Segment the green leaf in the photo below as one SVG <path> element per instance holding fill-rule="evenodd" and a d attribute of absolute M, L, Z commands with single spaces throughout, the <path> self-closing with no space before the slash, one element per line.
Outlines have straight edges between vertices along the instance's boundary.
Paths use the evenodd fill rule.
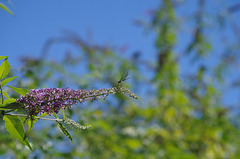
<path fill-rule="evenodd" d="M 64 121 L 66 117 L 65 114 L 64 110 L 62 110 L 63 117 Z"/>
<path fill-rule="evenodd" d="M 23 105 L 19 103 L 15 102 L 11 102 L 7 100 L 9 99 L 6 99 L 4 102 L 4 104 L 0 104 L 0 110 L 15 109 L 22 109 L 22 107 Z M 10 99 L 12 99 L 11 97 Z"/>
<path fill-rule="evenodd" d="M 8 58 L 6 58 L 3 62 L 0 67 L 0 80 L 1 80 L 7 76 L 9 72 L 11 67 L 8 61 Z"/>
<path fill-rule="evenodd" d="M 13 137 L 17 139 L 25 145 L 32 151 L 33 151 L 29 143 L 27 137 L 26 139 L 26 135 L 24 131 L 23 124 L 19 117 L 17 116 L 5 115 L 3 118 L 4 122 L 5 120 L 5 125 L 7 130 Z"/>
<path fill-rule="evenodd" d="M 28 133 L 33 129 L 34 125 L 34 124 L 39 120 L 35 118 L 34 120 L 30 119 L 28 121 L 28 125 L 29 129 L 28 127 L 28 132 L 26 133 Z"/>
<path fill-rule="evenodd" d="M 34 121 L 30 119 L 28 121 L 28 132 L 26 133 L 29 133 L 32 129 L 34 125 Z"/>
<path fill-rule="evenodd" d="M 6 85 L 7 83 L 18 77 L 19 76 L 17 76 L 13 77 L 7 78 L 1 82 L 2 86 Z"/>
<path fill-rule="evenodd" d="M 72 139 L 71 135 L 69 133 L 65 127 L 64 128 L 64 124 L 63 126 L 60 122 L 56 121 L 58 124 L 62 132 L 73 142 Z M 54 116 L 57 120 L 57 116 L 56 113 L 53 113 Z"/>
<path fill-rule="evenodd" d="M 72 142 L 73 142 L 72 138 L 67 130 L 60 122 L 56 121 L 58 124 L 61 130 L 71 141 Z"/>
<path fill-rule="evenodd" d="M 6 91 L 3 91 L 3 95 L 7 98 L 10 98 Z"/>
<path fill-rule="evenodd" d="M 49 114 L 45 113 L 47 112 L 43 113 L 39 116 L 42 117 L 43 117 Z"/>
<path fill-rule="evenodd" d="M 57 118 L 57 114 L 55 113 L 53 113 L 53 115 L 55 118 L 56 120 Z"/>
<path fill-rule="evenodd" d="M 9 98 L 5 100 L 4 99 L 4 104 L 8 104 L 12 103 L 16 101 L 17 100 L 13 98 Z"/>
<path fill-rule="evenodd" d="M 26 96 L 26 94 L 30 92 L 30 90 L 21 88 L 18 88 L 6 85 L 8 87 L 12 89 L 18 93 L 24 96 Z"/>
<path fill-rule="evenodd" d="M 4 4 L 0 3 L 0 8 L 1 8 L 6 11 L 12 15 L 14 15 Z"/>
<path fill-rule="evenodd" d="M 0 56 L 0 60 L 7 58 L 9 57 L 7 56 Z"/>

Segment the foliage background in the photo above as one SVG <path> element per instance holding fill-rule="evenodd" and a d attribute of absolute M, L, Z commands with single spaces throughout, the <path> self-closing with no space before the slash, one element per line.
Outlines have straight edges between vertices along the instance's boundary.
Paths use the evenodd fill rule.
<path fill-rule="evenodd" d="M 82 105 L 77 105 L 72 109 L 67 114 L 82 124 L 92 124 L 93 128 L 87 131 L 70 130 L 74 140 L 73 145 L 56 127 L 56 123 L 41 121 L 35 126 L 29 137 L 35 151 L 31 152 L 20 143 L 7 134 L 1 117 L 0 151 L 1 157 L 20 158 L 140 158 L 239 158 L 239 115 L 238 111 L 239 91 L 239 24 L 236 20 L 238 13 L 239 4 L 233 0 L 229 3 L 202 0 L 190 1 L 176 1 L 164 0 L 159 2 L 157 6 L 148 11 L 149 17 L 142 20 L 134 19 L 136 29 L 142 28 L 143 32 L 150 34 L 153 42 L 154 49 L 146 50 L 129 50 L 124 54 L 116 47 L 104 44 L 94 44 L 83 38 L 73 31 L 68 31 L 61 36 L 48 39 L 43 46 L 40 57 L 32 56 L 21 58 L 21 63 L 11 74 L 20 74 L 21 78 L 15 84 L 19 87 L 31 88 L 48 87 L 65 87 L 90 89 L 95 88 L 110 87 L 114 85 L 124 71 L 128 70 L 131 77 L 124 85 L 140 96 L 140 100 L 133 100 L 121 95 L 112 96 L 105 101 L 89 103 Z M 52 60 L 48 57 L 51 49 L 59 45 L 63 47 L 70 43 L 74 51 L 66 51 L 62 59 Z"/>

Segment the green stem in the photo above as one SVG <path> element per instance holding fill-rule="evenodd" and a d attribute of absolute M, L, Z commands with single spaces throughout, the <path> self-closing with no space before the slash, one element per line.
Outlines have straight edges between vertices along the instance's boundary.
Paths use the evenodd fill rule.
<path fill-rule="evenodd" d="M 4 100 L 2 87 L 1 82 L 0 84 L 1 93 L 2 101 L 2 105 L 4 102 Z"/>
<path fill-rule="evenodd" d="M 54 119 L 46 118 L 38 117 L 34 117 L 40 120 L 47 120 L 56 121 L 60 121 L 60 122 L 64 120 L 58 118 Z M 20 114 L 4 114 L 6 115 L 17 116 L 28 117 L 28 115 Z"/>

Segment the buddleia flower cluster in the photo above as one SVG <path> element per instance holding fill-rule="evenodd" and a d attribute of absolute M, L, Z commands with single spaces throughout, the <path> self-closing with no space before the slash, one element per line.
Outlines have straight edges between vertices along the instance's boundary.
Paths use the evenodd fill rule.
<path fill-rule="evenodd" d="M 24 108 L 27 112 L 29 116 L 36 116 L 39 114 L 46 113 L 50 115 L 54 113 L 56 113 L 56 114 L 61 110 L 63 110 L 67 108 L 71 108 L 74 104 L 79 103 L 77 102 L 82 103 L 87 101 L 91 101 L 98 100 L 102 98 L 105 99 L 109 94 L 122 93 L 128 94 L 131 97 L 137 99 L 138 97 L 129 90 L 125 88 L 121 87 L 112 87 L 114 88 L 94 90 L 96 89 L 90 90 L 76 90 L 68 88 L 49 88 L 35 89 L 31 89 L 29 93 L 26 94 L 26 96 L 19 96 L 21 97 L 15 101 L 21 103 L 22 103 Z"/>

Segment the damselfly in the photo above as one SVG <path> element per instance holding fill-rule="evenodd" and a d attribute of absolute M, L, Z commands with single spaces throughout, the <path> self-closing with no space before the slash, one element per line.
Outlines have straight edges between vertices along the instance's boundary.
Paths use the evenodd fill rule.
<path fill-rule="evenodd" d="M 118 82 L 118 87 L 120 83 L 128 79 L 129 79 L 131 78 L 126 76 L 128 76 L 128 72 L 125 72 L 121 77 L 119 81 Z"/>

